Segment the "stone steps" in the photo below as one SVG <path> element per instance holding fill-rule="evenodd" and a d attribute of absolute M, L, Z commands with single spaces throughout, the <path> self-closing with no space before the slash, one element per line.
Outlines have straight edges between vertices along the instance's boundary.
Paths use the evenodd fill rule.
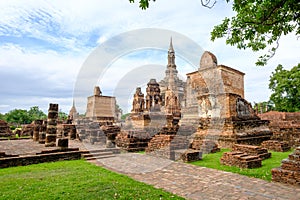
<path fill-rule="evenodd" d="M 285 152 L 290 150 L 291 148 L 288 142 L 283 141 L 271 140 L 266 140 L 268 141 L 264 141 L 261 145 L 261 147 L 266 148 L 266 149 L 278 152 Z"/>
<path fill-rule="evenodd" d="M 232 151 L 234 151 L 246 153 L 250 155 L 257 156 L 263 160 L 271 157 L 271 153 L 268 152 L 266 148 L 262 148 L 259 146 L 247 145 L 239 144 L 235 144 L 232 149 Z"/>
<path fill-rule="evenodd" d="M 249 155 L 247 153 L 235 151 L 236 152 L 225 152 L 221 158 L 220 160 L 221 164 L 231 166 L 236 166 L 240 168 L 256 168 L 261 167 L 261 158 L 260 160 L 259 156 Z"/>
<path fill-rule="evenodd" d="M 114 148 L 105 148 L 103 149 L 97 149 L 81 151 L 82 153 L 82 158 L 89 161 L 92 160 L 102 159 L 104 158 L 115 157 L 115 154 L 119 154 L 120 153 L 120 149 Z"/>
<path fill-rule="evenodd" d="M 282 160 L 281 165 L 280 167 L 272 169 L 272 181 L 287 183 L 293 185 L 300 186 L 300 158 L 299 160 L 300 152 L 300 147 L 297 147 L 293 153 L 289 155 L 289 158 Z"/>
<path fill-rule="evenodd" d="M 67 160 L 73 160 L 80 159 L 81 157 L 81 152 L 79 151 L 52 151 L 54 152 L 43 153 L 39 153 L 31 155 L 21 155 L 13 157 L 4 157 L 0 158 L 0 168 L 4 168 L 18 166 L 22 166 L 47 162 L 53 162 Z"/>

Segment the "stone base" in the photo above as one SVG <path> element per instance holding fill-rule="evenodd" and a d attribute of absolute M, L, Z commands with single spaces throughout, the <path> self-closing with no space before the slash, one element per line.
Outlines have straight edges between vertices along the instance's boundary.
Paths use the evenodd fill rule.
<path fill-rule="evenodd" d="M 76 130 L 77 132 L 76 137 L 77 139 L 77 135 L 79 140 L 87 143 L 94 144 L 100 144 L 105 145 L 106 143 L 106 137 L 104 133 L 100 128 L 99 122 L 93 121 L 92 119 L 86 118 L 82 118 L 84 119 L 78 119 L 75 121 L 76 125 Z"/>
<path fill-rule="evenodd" d="M 245 145 L 241 145 L 237 144 L 233 146 L 232 151 L 241 152 L 245 153 L 252 156 L 257 156 L 263 160 L 271 157 L 271 153 L 268 152 L 267 149 L 259 147 L 260 146 Z"/>
<path fill-rule="evenodd" d="M 57 138 L 56 141 L 56 146 L 60 148 L 68 148 L 69 140 L 68 138 Z"/>
<path fill-rule="evenodd" d="M 120 134 L 117 135 L 115 139 L 115 143 L 117 146 L 118 147 L 124 150 L 131 152 L 143 151 L 147 148 L 148 144 L 152 137 L 146 131 L 142 130 L 130 130 L 126 131 L 121 131 Z"/>
<path fill-rule="evenodd" d="M 273 133 L 272 140 L 275 140 L 288 142 L 289 146 L 296 148 L 296 147 L 300 146 L 300 112 L 284 112 L 270 111 L 270 112 L 259 114 L 259 117 L 261 117 L 261 119 L 268 120 L 270 121 L 269 127 L 270 129 Z"/>
<path fill-rule="evenodd" d="M 56 134 L 50 135 L 51 134 L 46 134 L 45 145 L 45 147 L 55 147 L 56 145 Z"/>
<path fill-rule="evenodd" d="M 288 143 L 288 142 L 273 140 L 266 140 L 268 141 L 264 141 L 261 145 L 261 147 L 265 148 L 272 151 L 279 152 L 285 152 L 290 150 L 291 148 Z"/>
<path fill-rule="evenodd" d="M 150 152 L 167 147 L 169 147 L 171 143 L 171 142 L 175 136 L 176 135 L 170 135 L 158 134 L 156 135 L 150 140 L 146 149 L 146 152 Z"/>
<path fill-rule="evenodd" d="M 280 182 L 289 184 L 294 185 L 300 186 L 300 147 L 297 147 L 293 154 L 290 154 L 288 158 L 289 159 L 286 159 L 282 160 L 282 164 L 281 167 L 272 169 L 272 181 Z"/>
<path fill-rule="evenodd" d="M 263 141 L 271 139 L 272 133 L 268 127 L 268 121 L 261 120 L 257 119 L 245 119 L 233 118 L 221 119 L 201 118 L 199 121 L 199 127 L 197 131 L 193 136 L 194 136 L 193 140 L 194 146 L 201 146 L 202 140 L 210 140 L 217 141 L 219 147 L 224 148 L 231 148 L 235 144 L 260 145 Z"/>
<path fill-rule="evenodd" d="M 231 166 L 235 166 L 241 168 L 258 168 L 262 166 L 261 163 L 261 158 L 260 160 L 259 156 L 252 156 L 242 152 L 225 152 L 221 158 L 220 160 L 221 164 Z"/>
<path fill-rule="evenodd" d="M 133 127 L 131 128 L 144 128 L 144 127 L 149 125 L 150 123 L 150 116 L 148 114 L 140 113 L 131 113 L 130 116 L 130 122 Z M 127 123 L 129 123 L 128 121 Z"/>
<path fill-rule="evenodd" d="M 107 139 L 106 142 L 106 148 L 115 148 L 115 145 L 112 141 L 112 140 Z"/>
<path fill-rule="evenodd" d="M 300 172 L 290 171 L 292 170 L 287 170 L 280 168 L 276 168 L 272 169 L 272 181 L 284 183 L 292 185 L 295 185 L 300 186 Z"/>
<path fill-rule="evenodd" d="M 202 153 L 197 150 L 190 150 L 190 149 L 186 151 L 181 154 L 180 159 L 181 160 L 184 162 L 191 162 L 195 161 L 202 160 Z"/>
<path fill-rule="evenodd" d="M 202 152 L 206 154 L 209 153 L 215 153 L 220 151 L 220 149 L 215 141 L 209 140 L 204 140 L 206 139 L 195 142 L 195 139 L 194 142 L 192 144 L 192 149 L 200 150 Z"/>
<path fill-rule="evenodd" d="M 13 135 L 12 130 L 11 132 L 9 125 L 8 127 L 8 123 L 3 120 L 0 120 L 0 137 L 11 137 Z"/>
<path fill-rule="evenodd" d="M 76 139 L 76 126 L 72 124 L 59 124 L 57 127 L 57 132 L 58 134 L 63 136 L 64 137 L 68 137 L 70 139 Z"/>

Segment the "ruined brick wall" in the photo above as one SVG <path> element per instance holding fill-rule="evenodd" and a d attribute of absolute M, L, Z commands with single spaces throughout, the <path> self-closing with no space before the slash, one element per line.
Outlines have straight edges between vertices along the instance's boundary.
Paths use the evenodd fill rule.
<path fill-rule="evenodd" d="M 0 137 L 8 137 L 12 135 L 12 133 L 9 126 L 8 126 L 7 122 L 3 121 L 5 120 L 0 120 Z"/>
<path fill-rule="evenodd" d="M 21 136 L 31 136 L 32 138 L 34 129 L 34 124 L 32 123 L 30 124 L 22 125 Z"/>
<path fill-rule="evenodd" d="M 245 74 L 239 71 L 229 67 L 222 65 L 218 65 L 218 70 L 220 70 L 224 86 L 224 89 L 226 93 L 230 93 L 240 95 L 243 99 L 244 97 L 244 76 Z"/>
<path fill-rule="evenodd" d="M 146 132 L 147 131 L 141 130 L 123 130 L 116 136 L 115 140 L 115 144 L 120 148 L 127 151 L 132 152 L 142 151 L 146 149 L 148 145 L 148 143 L 151 139 L 151 135 Z"/>
<path fill-rule="evenodd" d="M 116 116 L 115 112 L 116 108 L 116 101 L 115 97 L 103 96 L 97 96 L 96 95 L 88 97 L 88 100 L 86 113 L 86 117 L 114 117 Z"/>
<path fill-rule="evenodd" d="M 188 91 L 193 89 L 194 96 L 196 93 L 197 103 L 200 109 L 199 110 L 199 116 L 204 118 L 207 117 L 216 117 L 227 118 L 237 115 L 236 110 L 237 98 L 244 98 L 244 73 L 229 67 L 222 65 L 217 65 L 217 59 L 213 54 L 209 52 L 205 52 L 202 56 L 200 62 L 200 66 L 198 71 L 187 74 L 188 79 L 187 83 L 187 87 L 186 100 L 187 106 L 190 106 L 192 99 L 196 98 Z"/>
<path fill-rule="evenodd" d="M 294 113 L 284 112 L 271 111 L 266 113 L 260 114 L 258 115 L 261 119 L 270 121 L 269 127 L 273 133 L 272 139 L 282 141 L 287 141 L 291 146 L 295 147 L 300 146 L 300 112 L 292 112 Z"/>
<path fill-rule="evenodd" d="M 63 137 L 68 137 L 70 139 L 76 139 L 76 126 L 73 124 L 59 124 L 57 127 L 57 134 L 62 136 Z"/>
<path fill-rule="evenodd" d="M 156 135 L 152 138 L 148 144 L 148 147 L 146 148 L 146 152 L 149 152 L 158 150 L 168 146 L 170 146 L 171 142 L 175 136 L 176 135 L 170 135 L 158 134 Z"/>
<path fill-rule="evenodd" d="M 246 153 L 234 151 L 235 152 L 225 152 L 222 156 L 220 160 L 220 163 L 224 165 L 233 166 L 235 166 L 241 168 L 258 168 L 262 166 L 261 159 L 257 156 L 249 155 Z"/>
<path fill-rule="evenodd" d="M 272 169 L 272 181 L 280 182 L 298 186 L 300 186 L 300 147 L 299 147 L 295 149 L 295 151 L 291 154 L 290 154 L 288 158 L 283 160 L 280 167 Z"/>
<path fill-rule="evenodd" d="M 47 162 L 51 162 L 67 160 L 76 160 L 81 158 L 81 152 L 79 151 L 71 151 L 69 152 L 59 152 L 46 154 L 34 155 L 29 155 L 17 157 L 0 158 L 0 168 L 4 168 L 18 166 L 22 166 L 41 163 Z"/>

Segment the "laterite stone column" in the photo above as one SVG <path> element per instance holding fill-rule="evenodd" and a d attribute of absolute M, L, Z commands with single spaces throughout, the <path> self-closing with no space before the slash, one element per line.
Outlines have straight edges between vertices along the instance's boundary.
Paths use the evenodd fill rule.
<path fill-rule="evenodd" d="M 40 127 L 39 139 L 39 143 L 41 144 L 45 144 L 46 133 L 47 127 L 47 121 L 43 121 L 43 123 Z"/>
<path fill-rule="evenodd" d="M 56 136 L 57 128 L 58 110 L 58 104 L 52 104 L 50 103 L 48 112 L 47 129 L 46 133 L 45 146 L 48 147 L 55 147 L 56 145 Z"/>
<path fill-rule="evenodd" d="M 40 128 L 43 122 L 43 120 L 35 120 L 34 123 L 33 137 L 33 141 L 39 141 L 39 134 Z"/>

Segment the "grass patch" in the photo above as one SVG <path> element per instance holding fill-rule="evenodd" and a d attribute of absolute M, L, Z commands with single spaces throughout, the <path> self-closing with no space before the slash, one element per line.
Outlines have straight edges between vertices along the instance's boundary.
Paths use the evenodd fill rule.
<path fill-rule="evenodd" d="M 272 153 L 271 158 L 262 161 L 262 167 L 258 168 L 250 169 L 242 169 L 237 167 L 231 166 L 221 165 L 220 162 L 220 157 L 221 159 L 223 153 L 229 151 L 229 149 L 222 149 L 221 151 L 216 153 L 210 154 L 206 154 L 203 156 L 203 160 L 192 162 L 190 163 L 192 164 L 209 168 L 211 168 L 224 171 L 236 173 L 243 175 L 245 175 L 251 177 L 259 178 L 264 180 L 271 181 L 272 175 L 271 176 L 271 171 L 272 169 L 280 166 L 283 159 L 287 158 L 290 153 L 292 153 L 293 149 L 287 152 L 277 152 L 269 151 Z"/>
<path fill-rule="evenodd" d="M 83 160 L 78 160 L 74 161 L 65 161 L 50 163 L 45 163 L 33 165 L 0 169 L 0 199 L 69 199 L 138 199 L 184 199 L 173 194 L 164 191 L 160 189 L 156 189 L 152 186 L 136 181 L 124 175 L 121 175 L 91 164 Z"/>
<path fill-rule="evenodd" d="M 137 153 L 141 154 L 145 154 L 147 152 L 143 151 L 138 151 Z"/>

